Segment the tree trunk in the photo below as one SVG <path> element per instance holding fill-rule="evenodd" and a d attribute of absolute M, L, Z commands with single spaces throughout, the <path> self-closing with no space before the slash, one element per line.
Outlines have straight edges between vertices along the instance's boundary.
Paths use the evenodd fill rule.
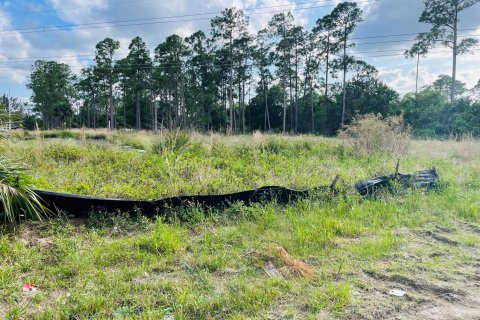
<path fill-rule="evenodd" d="M 229 127 L 229 123 L 228 118 L 229 120 L 229 114 L 227 108 L 227 94 L 226 83 L 225 79 L 222 79 L 222 95 L 223 105 L 225 113 L 225 133 L 228 133 Z"/>
<path fill-rule="evenodd" d="M 123 96 L 122 102 L 123 104 L 123 111 L 124 123 L 124 127 L 125 131 L 127 129 L 127 125 L 126 110 L 126 94 L 124 91 Z"/>
<path fill-rule="evenodd" d="M 96 97 L 94 94 L 93 99 L 93 126 L 95 130 L 97 125 L 96 122 Z"/>
<path fill-rule="evenodd" d="M 325 89 L 324 108 L 324 115 L 323 120 L 324 130 L 326 130 L 327 126 L 327 105 L 329 101 L 328 96 L 328 84 L 329 76 L 330 56 L 330 35 L 328 35 L 327 38 L 326 60 L 326 64 L 325 83 Z"/>
<path fill-rule="evenodd" d="M 268 103 L 268 86 L 265 79 L 264 80 L 263 82 L 264 86 L 264 92 L 265 110 L 265 124 L 264 128 L 266 132 L 267 130 L 267 124 L 268 126 L 268 131 L 271 131 L 271 126 L 269 114 Z"/>
<path fill-rule="evenodd" d="M 345 28 L 344 39 L 344 45 L 343 50 L 344 48 L 343 57 L 343 90 L 342 117 L 341 126 L 343 127 L 345 123 L 346 103 L 346 78 L 347 70 L 346 51 L 346 45 L 347 41 L 346 37 L 347 37 L 346 29 Z"/>
<path fill-rule="evenodd" d="M 109 106 L 110 116 L 109 129 L 111 130 L 115 127 L 114 118 L 113 99 L 113 86 L 110 82 L 109 91 Z"/>
<path fill-rule="evenodd" d="M 158 103 L 160 102 L 156 101 L 154 103 L 154 129 L 156 133 L 158 130 Z"/>
<path fill-rule="evenodd" d="M 137 90 L 136 95 L 136 126 L 137 130 L 140 130 L 141 128 L 141 113 L 140 96 L 140 92 L 141 91 Z"/>
<path fill-rule="evenodd" d="M 233 40 L 231 36 L 230 39 L 230 55 L 230 64 L 229 85 L 229 98 L 230 118 L 230 132 L 234 132 L 234 118 L 233 97 L 233 71 L 232 50 L 232 44 Z"/>
<path fill-rule="evenodd" d="M 185 85 L 184 78 L 182 75 L 181 80 L 181 105 L 183 116 L 183 120 L 182 118 L 183 124 L 183 128 L 185 129 L 188 127 L 187 122 L 187 116 L 188 118 L 187 110 L 185 102 Z"/>
<path fill-rule="evenodd" d="M 240 109 L 239 112 L 240 123 L 239 125 L 240 127 L 243 123 L 243 119 L 241 119 L 242 115 L 241 116 L 242 104 L 242 80 L 240 74 L 241 61 L 239 64 L 239 69 L 238 74 L 239 72 L 238 81 L 238 105 Z M 240 128 L 239 128 L 242 132 L 243 134 L 243 126 Z M 240 130 L 235 130 L 238 131 Z"/>
<path fill-rule="evenodd" d="M 453 39 L 453 63 L 451 91 L 451 102 L 454 102 L 456 95 L 456 76 L 457 62 L 458 40 L 458 1 L 456 4 L 455 10 L 454 31 L 453 29 L 454 34 Z"/>
<path fill-rule="evenodd" d="M 285 134 L 286 132 L 286 109 L 287 111 L 286 102 L 286 80 L 284 77 L 283 82 L 283 128 L 282 133 Z"/>
<path fill-rule="evenodd" d="M 419 66 L 420 58 L 420 54 L 417 55 L 417 60 L 416 77 L 416 89 L 415 93 L 416 92 L 415 96 L 417 97 L 418 93 L 418 88 L 419 72 Z"/>
<path fill-rule="evenodd" d="M 313 95 L 313 90 L 312 81 L 310 81 L 310 102 L 311 108 L 312 126 L 312 134 L 315 134 L 315 121 L 314 112 Z"/>
<path fill-rule="evenodd" d="M 246 126 L 245 113 L 245 78 L 246 77 L 245 75 L 243 80 L 242 97 L 242 132 L 244 135 Z"/>
<path fill-rule="evenodd" d="M 298 100 L 298 55 L 298 49 L 296 44 L 295 57 L 296 55 L 295 60 L 295 130 L 294 128 L 295 135 L 298 131 L 298 107 L 299 109 Z"/>
<path fill-rule="evenodd" d="M 289 65 L 289 94 L 290 114 L 290 130 L 291 132 L 294 131 L 294 100 L 293 95 L 294 97 L 293 90 L 293 86 L 292 73 L 290 68 L 291 66 L 290 62 Z"/>
<path fill-rule="evenodd" d="M 106 128 L 109 129 L 110 129 L 109 111 L 109 101 L 107 100 L 108 101 L 104 101 L 105 105 L 106 124 Z"/>
<path fill-rule="evenodd" d="M 90 103 L 87 103 L 87 127 L 90 128 L 91 126 L 91 122 L 90 111 L 91 107 Z"/>

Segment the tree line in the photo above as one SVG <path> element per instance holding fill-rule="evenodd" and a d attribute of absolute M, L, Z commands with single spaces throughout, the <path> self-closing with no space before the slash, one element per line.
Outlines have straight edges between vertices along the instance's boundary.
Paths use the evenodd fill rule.
<path fill-rule="evenodd" d="M 358 114 L 377 113 L 385 115 L 403 113 L 408 121 L 411 107 L 407 102 L 412 96 L 400 98 L 399 94 L 378 79 L 378 72 L 375 67 L 350 55 L 347 50 L 353 46 L 352 35 L 363 19 L 363 13 L 356 2 L 345 2 L 337 5 L 330 14 L 318 19 L 311 31 L 295 25 L 292 13 L 276 13 L 268 23 L 268 27 L 253 35 L 248 32 L 249 18 L 238 8 L 228 8 L 211 20 L 211 34 L 199 31 L 185 38 L 173 34 L 151 52 L 141 37 L 135 37 L 129 44 L 127 57 L 117 59 L 121 43 L 108 37 L 96 44 L 94 64 L 83 69 L 77 77 L 67 65 L 53 61 L 36 61 L 32 67 L 28 88 L 32 91 L 31 99 L 35 106 L 34 111 L 41 115 L 41 123 L 44 128 L 83 126 L 91 128 L 128 129 L 187 129 L 223 131 L 243 133 L 258 130 L 277 132 L 332 134 Z M 417 57 L 417 64 L 438 41 L 452 47 L 454 59 L 453 77 L 439 79 L 451 86 L 446 104 L 457 104 L 462 93 L 456 90 L 456 57 L 476 46 L 476 39 L 465 39 L 458 43 L 458 14 L 479 0 L 425 0 L 425 9 L 419 21 L 432 24 L 432 30 L 417 37 L 417 43 L 405 54 L 409 57 Z M 415 112 L 422 112 L 420 93 L 431 92 L 440 100 L 444 97 L 444 87 L 439 90 L 438 83 L 415 93 Z M 460 99 L 477 108 L 472 99 Z M 441 19 L 441 15 L 452 15 L 454 20 Z M 450 3 L 453 10 L 445 11 L 445 3 Z"/>

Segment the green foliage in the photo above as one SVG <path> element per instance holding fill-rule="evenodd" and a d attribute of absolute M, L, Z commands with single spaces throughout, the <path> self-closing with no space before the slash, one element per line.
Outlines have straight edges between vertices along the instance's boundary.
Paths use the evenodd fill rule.
<path fill-rule="evenodd" d="M 129 97 L 130 101 L 134 101 L 134 108 L 128 108 L 134 116 L 129 118 L 135 118 L 135 125 L 130 124 L 138 130 L 143 128 L 142 116 L 146 118 L 141 106 L 142 99 L 150 85 L 150 80 L 152 76 L 152 61 L 150 57 L 150 52 L 142 38 L 136 36 L 131 42 L 129 46 L 129 54 L 117 64 L 118 70 L 122 77 L 127 90 L 124 91 Z M 124 120 L 126 124 L 127 119 Z"/>
<path fill-rule="evenodd" d="M 71 122 L 73 115 L 73 100 L 76 94 L 74 86 L 75 77 L 68 65 L 51 61 L 37 60 L 33 66 L 30 76 L 30 80 L 26 87 L 32 90 L 32 101 L 36 104 L 34 110 L 42 114 L 44 128 L 55 128 L 64 127 L 67 121 Z"/>
<path fill-rule="evenodd" d="M 452 103 L 448 101 L 448 97 L 443 93 L 431 87 L 427 87 L 416 95 L 413 94 L 407 95 L 393 107 L 394 113 L 403 114 L 406 124 L 410 126 L 414 135 L 418 137 L 426 138 L 433 137 L 446 137 L 464 135 L 469 134 L 475 136 L 480 136 L 480 130 L 479 122 L 480 116 L 480 105 L 478 101 L 474 102 L 467 98 L 459 99 Z"/>
<path fill-rule="evenodd" d="M 451 92 L 453 78 L 447 75 L 440 75 L 437 80 L 433 82 L 433 84 L 426 87 L 425 90 L 430 90 L 435 91 L 441 93 L 447 100 Z M 467 91 L 466 84 L 461 82 L 457 80 L 455 80 L 455 91 L 456 95 L 460 96 L 464 95 Z"/>
<path fill-rule="evenodd" d="M 179 131 L 174 131 L 167 133 L 161 137 L 159 142 L 155 143 L 152 148 L 152 151 L 157 154 L 172 153 L 179 153 L 188 149 L 192 145 L 192 140 L 190 136 L 187 132 Z"/>
<path fill-rule="evenodd" d="M 230 142 L 217 136 L 208 137 L 179 132 L 173 132 L 160 135 L 108 134 L 106 140 L 95 141 L 87 139 L 84 143 L 80 140 L 28 140 L 21 143 L 22 151 L 15 155 L 23 158 L 39 170 L 31 170 L 34 185 L 41 189 L 89 195 L 133 199 L 151 199 L 182 194 L 201 194 L 224 193 L 259 187 L 263 185 L 283 185 L 300 189 L 321 184 L 328 184 L 332 178 L 318 167 L 318 161 L 322 161 L 326 167 L 334 167 L 337 158 L 326 158 L 336 148 L 320 139 L 309 137 L 300 137 L 291 140 L 280 137 L 257 134 L 245 138 L 245 142 L 238 141 L 236 137 L 232 137 Z M 148 151 L 144 154 L 123 146 L 127 144 Z M 301 159 L 304 164 L 300 169 L 295 165 L 296 161 Z M 292 177 L 291 172 L 297 173 Z"/>
<path fill-rule="evenodd" d="M 341 313 L 351 300 L 351 294 L 349 285 L 345 283 L 333 284 L 329 283 L 324 287 L 315 289 L 312 293 L 307 303 L 307 307 L 315 311 L 319 311 L 324 309 L 329 308 L 336 313 Z"/>
<path fill-rule="evenodd" d="M 373 239 L 365 239 L 354 249 L 362 258 L 367 259 L 375 259 L 389 254 L 396 244 L 396 240 L 394 234 L 390 232 L 386 232 L 384 235 L 380 235 Z"/>
<path fill-rule="evenodd" d="M 438 294 L 427 291 L 429 282 L 439 283 L 461 272 L 469 272 L 478 254 L 480 148 L 475 140 L 463 141 L 411 141 L 411 152 L 402 158 L 402 171 L 409 172 L 436 165 L 445 187 L 427 194 L 413 192 L 371 200 L 360 199 L 346 187 L 344 197 L 328 198 L 313 196 L 285 206 L 273 202 L 250 205 L 235 203 L 228 207 L 206 210 L 194 205 L 166 212 L 170 219 L 148 220 L 137 214 L 94 212 L 86 223 L 58 219 L 40 223 L 25 222 L 12 230 L 0 226 L 0 318 L 102 318 L 162 319 L 167 313 L 179 319 L 308 318 L 322 317 L 355 318 L 372 313 L 372 309 L 389 312 L 401 303 L 417 303 L 416 294 L 436 298 Z M 160 154 L 148 152 L 142 154 L 119 147 L 125 137 L 146 143 L 158 142 L 159 135 L 107 133 L 106 141 L 54 140 L 2 140 L 1 151 L 10 156 L 22 157 L 31 167 L 25 172 L 33 176 L 31 182 L 46 189 L 95 195 L 148 199 L 166 195 L 228 192 L 272 184 L 301 188 L 328 184 L 337 173 L 347 187 L 361 179 L 394 171 L 395 161 L 387 155 L 356 155 L 337 140 L 309 136 L 293 137 L 256 134 L 251 136 L 190 135 L 189 148 Z M 296 259 L 308 262 L 316 272 L 312 280 L 295 277 L 276 257 L 274 249 L 281 245 Z M 393 299 L 384 291 L 401 283 L 407 285 L 419 277 L 423 286 L 409 288 L 410 299 Z M 270 260 L 285 279 L 271 279 L 263 269 Z M 449 246 L 429 236 L 446 229 L 446 238 L 458 241 L 457 245 Z M 31 296 L 18 291 L 26 281 L 35 284 L 40 290 Z M 194 270 L 196 277 L 184 268 L 185 262 Z"/>
<path fill-rule="evenodd" d="M 13 223 L 27 219 L 42 220 L 49 212 L 42 204 L 40 200 L 32 190 L 26 187 L 27 181 L 27 176 L 23 174 L 24 168 L 19 165 L 19 164 L 9 160 L 2 155 L 0 155 L 0 204 L 1 202 L 0 216 L 4 221 L 6 223 Z"/>
<path fill-rule="evenodd" d="M 179 251 L 182 246 L 182 234 L 180 229 L 173 225 L 164 224 L 161 220 L 157 220 L 155 224 L 154 230 L 148 236 L 140 237 L 137 241 L 136 245 L 138 246 L 140 250 L 160 254 L 173 254 Z"/>
<path fill-rule="evenodd" d="M 70 139 L 80 139 L 80 132 L 75 132 L 67 130 L 56 130 L 54 131 L 48 131 L 42 132 L 42 137 L 45 138 L 51 138 Z"/>
<path fill-rule="evenodd" d="M 117 213 L 95 212 L 91 212 L 89 219 L 89 227 L 100 230 L 104 230 L 111 229 L 115 230 L 115 233 L 121 233 L 132 232 L 142 230 L 147 230 L 147 228 L 150 224 L 149 220 L 138 211 L 136 215 L 132 216 L 128 213 L 116 212 Z"/>
<path fill-rule="evenodd" d="M 373 113 L 384 116 L 406 114 L 407 123 L 412 125 L 415 134 L 426 136 L 471 133 L 476 134 L 477 108 L 452 105 L 452 110 L 440 116 L 434 111 L 443 111 L 444 98 L 466 95 L 466 85 L 456 80 L 455 69 L 451 76 L 443 76 L 425 89 L 439 97 L 431 97 L 434 101 L 420 97 L 412 107 L 411 95 L 399 102 L 399 94 L 379 79 L 377 68 L 347 54 L 347 49 L 355 44 L 350 37 L 363 20 L 363 12 L 356 2 L 341 2 L 328 14 L 319 18 L 311 30 L 296 25 L 292 13 L 276 13 L 268 23 L 268 27 L 255 34 L 249 33 L 249 18 L 238 7 L 227 8 L 211 20 L 211 38 L 206 32 L 198 31 L 184 38 L 176 34 L 170 35 L 161 43 L 153 44 L 155 56 L 152 60 L 147 43 L 139 36 L 131 40 L 127 57 L 117 61 L 113 58 L 120 48 L 120 42 L 107 37 L 95 46 L 95 63 L 83 69 L 78 81 L 67 65 L 39 60 L 33 65 L 28 86 L 32 91 L 31 99 L 43 119 L 37 119 L 35 115 L 22 115 L 23 111 L 17 110 L 18 115 L 24 117 L 23 125 L 32 131 L 38 123 L 42 128 L 86 127 L 91 128 L 165 130 L 198 130 L 202 132 L 219 132 L 244 133 L 259 130 L 268 132 L 324 134 L 332 137 L 345 124 L 349 124 L 355 116 Z M 469 38 L 458 41 L 459 14 L 476 4 L 477 0 L 427 0 L 420 21 L 431 24 L 432 30 L 418 34 L 417 42 L 405 54 L 409 58 L 425 56 L 433 45 L 440 43 L 456 50 L 454 57 L 468 52 L 477 44 L 477 40 Z M 149 150 L 151 146 L 133 139 L 129 145 L 139 149 Z M 80 104 L 78 115 L 73 114 L 72 105 L 76 102 Z M 159 142 L 155 152 L 163 152 Z M 249 95 L 253 87 L 253 98 Z"/>

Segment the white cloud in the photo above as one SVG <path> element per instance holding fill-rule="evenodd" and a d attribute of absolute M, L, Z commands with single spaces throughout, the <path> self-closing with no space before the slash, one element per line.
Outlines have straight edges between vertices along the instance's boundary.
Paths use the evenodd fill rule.
<path fill-rule="evenodd" d="M 96 23 L 108 21 L 120 21 L 152 18 L 143 24 L 119 27 L 91 28 L 84 26 L 79 29 L 66 31 L 21 34 L 17 32 L 7 36 L 0 36 L 0 58 L 13 57 L 17 58 L 44 57 L 65 62 L 74 67 L 74 71 L 79 72 L 80 68 L 89 63 L 77 55 L 88 55 L 93 58 L 96 43 L 109 36 L 121 42 L 119 53 L 126 54 L 132 37 L 139 36 L 144 39 L 151 51 L 168 36 L 175 33 L 185 37 L 199 30 L 210 33 L 210 18 L 214 16 L 191 16 L 159 20 L 154 18 L 187 15 L 209 12 L 218 12 L 227 7 L 237 6 L 242 9 L 265 7 L 255 12 L 270 12 L 266 14 L 250 15 L 250 32 L 255 32 L 267 26 L 270 19 L 276 12 L 285 10 L 284 4 L 293 9 L 296 2 L 303 3 L 307 1 L 299 0 L 177 0 L 173 1 L 157 0 L 88 0 L 45 0 L 51 7 L 42 6 L 39 2 L 27 0 L 24 5 L 34 11 L 57 9 L 57 20 L 51 22 L 42 15 L 31 16 L 32 24 L 49 25 Z M 383 0 L 376 2 L 358 2 L 364 13 L 364 21 L 359 27 L 356 37 L 403 33 L 417 32 L 428 27 L 417 22 L 423 6 L 419 0 L 404 0 L 400 6 L 398 0 Z M 393 57 L 378 57 L 364 58 L 379 69 L 380 77 L 397 91 L 404 93 L 414 90 L 415 82 L 416 61 L 406 59 L 401 55 Z M 420 86 L 426 85 L 436 79 L 439 74 L 451 74 L 451 54 L 443 53 L 432 54 L 421 61 Z M 321 15 L 330 12 L 334 7 L 314 8 L 315 7 L 339 3 L 344 0 L 326 1 L 304 4 L 300 7 L 310 7 L 311 10 L 294 10 L 295 24 L 309 28 Z M 470 87 L 480 79 L 480 50 L 474 55 L 466 55 L 459 57 L 458 79 L 467 82 Z M 0 92 L 8 88 L 9 84 L 25 82 L 28 71 L 29 63 L 2 63 L 2 68 L 9 67 L 0 71 Z M 17 21 L 14 27 L 7 14 L 17 2 L 5 0 L 0 6 L 0 29 L 25 27 L 25 23 Z M 356 52 L 394 49 L 401 53 L 412 43 L 391 43 L 357 46 Z M 473 13 L 461 20 L 468 27 L 479 22 Z M 360 40 L 357 42 L 372 42 L 390 40 L 381 38 Z M 151 23 L 157 21 L 171 21 L 174 20 L 187 20 L 178 22 L 164 23 Z M 445 47 L 434 51 L 449 51 Z M 479 29 L 469 33 L 480 34 Z M 28 95 L 27 89 L 22 95 Z"/>
<path fill-rule="evenodd" d="M 59 16 L 62 20 L 76 23 L 80 23 L 85 22 L 85 16 L 92 20 L 96 18 L 101 17 L 103 12 L 108 8 L 108 0 L 90 0 L 87 2 L 83 0 L 48 0 L 48 3 L 57 11 Z"/>
<path fill-rule="evenodd" d="M 379 68 L 379 78 L 387 84 L 401 94 L 404 94 L 415 91 L 416 79 L 416 68 L 410 69 L 404 69 L 398 68 L 392 69 L 381 67 L 383 68 Z M 418 83 L 419 89 L 426 85 L 430 84 L 437 79 L 437 74 L 432 72 L 426 67 L 419 67 L 419 81 Z"/>
<path fill-rule="evenodd" d="M 19 32 L 9 32 L 1 36 L 0 37 L 0 67 L 2 71 L 0 73 L 0 83 L 7 83 L 10 81 L 17 83 L 22 83 L 28 73 L 28 70 L 20 69 L 18 59 L 27 58 L 32 48 L 28 42 L 23 37 Z M 11 24 L 9 16 L 2 10 L 0 10 L 0 28 L 4 30 L 11 29 Z M 10 60 L 12 56 L 17 60 Z"/>

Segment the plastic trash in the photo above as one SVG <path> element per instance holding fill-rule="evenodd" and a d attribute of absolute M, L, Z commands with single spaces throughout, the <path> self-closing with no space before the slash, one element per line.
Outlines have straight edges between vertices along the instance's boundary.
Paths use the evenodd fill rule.
<path fill-rule="evenodd" d="M 202 283 L 205 287 L 209 288 L 213 288 L 212 287 L 203 277 L 193 270 L 194 269 L 190 266 L 184 261 L 182 261 L 183 266 L 188 273 L 189 273 Z"/>
<path fill-rule="evenodd" d="M 132 313 L 126 310 L 116 310 L 112 313 L 115 315 L 126 315 Z"/>
<path fill-rule="evenodd" d="M 282 275 L 280 273 L 272 263 L 270 261 L 264 268 L 264 269 L 268 276 L 269 276 L 272 278 L 283 279 Z"/>
<path fill-rule="evenodd" d="M 32 284 L 27 282 L 27 284 L 26 282 L 22 289 L 22 292 L 26 293 L 30 292 L 34 292 L 38 291 L 37 287 L 33 285 Z"/>
<path fill-rule="evenodd" d="M 389 291 L 388 294 L 392 296 L 401 297 L 405 296 L 407 293 L 405 291 L 398 289 L 393 289 Z"/>
<path fill-rule="evenodd" d="M 170 308 L 166 308 L 163 310 L 164 314 L 163 320 L 175 320 L 175 318 L 173 314 L 171 313 L 173 313 L 173 309 L 169 307 Z"/>

